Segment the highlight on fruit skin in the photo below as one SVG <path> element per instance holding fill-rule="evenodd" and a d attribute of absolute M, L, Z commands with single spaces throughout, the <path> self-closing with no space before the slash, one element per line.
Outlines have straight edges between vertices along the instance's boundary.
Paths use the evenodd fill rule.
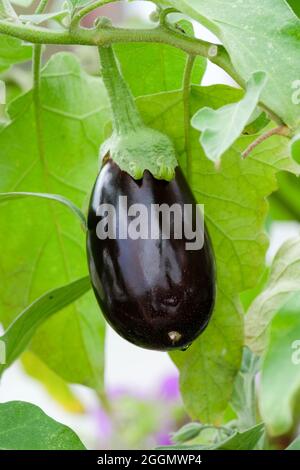
<path fill-rule="evenodd" d="M 189 204 L 196 208 L 196 201 L 179 167 L 177 167 L 174 179 L 169 182 L 156 179 L 146 170 L 141 180 L 135 180 L 127 173 L 121 170 L 113 160 L 107 159 L 97 178 L 91 197 L 88 217 L 87 252 L 90 275 L 95 295 L 105 318 L 118 334 L 133 344 L 144 348 L 165 351 L 180 349 L 184 350 L 205 330 L 211 317 L 215 299 L 215 266 L 214 257 L 208 233 L 204 230 L 204 243 L 201 249 L 195 250 L 186 249 L 187 240 L 184 233 L 182 239 L 175 239 L 171 226 L 170 239 L 162 239 L 162 220 L 158 218 L 156 228 L 160 235 L 158 239 L 105 238 L 100 240 L 97 234 L 97 225 L 101 218 L 97 214 L 98 206 L 110 203 L 117 211 L 121 196 L 127 196 L 128 207 L 134 204 L 142 204 L 149 208 L 154 204 L 182 205 Z M 193 210 L 192 220 L 196 216 Z M 122 222 L 117 219 L 117 225 Z M 196 221 L 190 220 L 191 225 Z M 121 217 L 128 217 L 127 213 Z"/>

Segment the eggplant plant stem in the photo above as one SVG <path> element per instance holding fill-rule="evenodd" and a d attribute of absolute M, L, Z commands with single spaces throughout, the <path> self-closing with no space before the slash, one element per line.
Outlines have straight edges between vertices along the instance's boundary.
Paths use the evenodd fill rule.
<path fill-rule="evenodd" d="M 96 9 L 111 3 L 118 1 L 119 0 L 97 0 L 93 2 L 89 2 L 86 6 L 82 8 L 77 12 L 75 13 L 71 22 L 71 27 L 76 27 L 80 22 L 83 18 Z"/>
<path fill-rule="evenodd" d="M 104 83 L 108 93 L 113 117 L 113 127 L 115 132 L 119 135 L 128 133 L 134 131 L 143 126 L 143 122 L 135 104 L 133 97 L 130 90 L 121 73 L 119 64 L 118 64 L 112 48 L 111 46 L 107 47 L 99 47 L 99 54 L 101 66 L 101 72 Z"/>
<path fill-rule="evenodd" d="M 191 77 L 195 60 L 195 56 L 189 55 L 187 59 L 184 76 L 183 85 L 183 93 L 184 115 L 184 129 L 185 139 L 186 161 L 186 166 L 187 178 L 189 182 L 191 182 L 192 170 L 192 153 L 190 133 L 190 122 L 191 118 L 190 101 L 191 81 Z"/>
<path fill-rule="evenodd" d="M 199 39 L 187 36 L 180 31 L 170 27 L 164 21 L 154 28 L 132 29 L 111 27 L 87 29 L 79 26 L 81 19 L 89 13 L 99 7 L 109 3 L 113 3 L 115 0 L 100 0 L 90 3 L 83 8 L 78 10 L 74 15 L 69 30 L 64 30 L 60 31 L 30 24 L 15 21 L 11 21 L 11 18 L 6 19 L 0 18 L 0 33 L 8 35 L 35 44 L 85 45 L 100 46 L 108 46 L 119 43 L 157 43 L 166 44 L 181 50 L 192 56 L 202 56 L 207 58 L 213 63 L 217 65 L 227 72 L 243 89 L 245 86 L 245 82 L 234 67 L 227 51 L 222 45 L 218 45 Z M 269 113 L 272 119 L 280 125 L 283 124 L 279 116 L 271 110 L 263 103 L 258 104 Z"/>

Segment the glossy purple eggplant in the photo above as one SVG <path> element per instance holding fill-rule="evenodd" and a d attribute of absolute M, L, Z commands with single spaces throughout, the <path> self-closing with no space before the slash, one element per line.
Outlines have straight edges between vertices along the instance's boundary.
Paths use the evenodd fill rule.
<path fill-rule="evenodd" d="M 214 257 L 207 231 L 204 231 L 204 243 L 202 249 L 188 251 L 185 237 L 178 239 L 172 236 L 168 239 L 162 239 L 162 218 L 156 220 L 161 235 L 157 238 L 121 239 L 117 230 L 115 238 L 99 239 L 96 226 L 103 217 L 98 215 L 100 205 L 110 204 L 119 212 L 120 196 L 127 196 L 127 205 L 142 204 L 149 208 L 153 204 L 182 205 L 187 204 L 196 208 L 196 202 L 180 169 L 177 167 L 175 178 L 170 182 L 155 179 L 147 170 L 141 180 L 135 180 L 127 173 L 121 170 L 110 158 L 104 165 L 95 183 L 90 202 L 88 218 L 87 253 L 91 280 L 97 300 L 106 319 L 118 334 L 133 344 L 149 349 L 162 350 L 185 349 L 195 340 L 206 327 L 211 317 L 215 298 L 215 268 Z M 123 223 L 128 214 L 123 212 L 121 219 L 116 218 L 116 227 Z M 132 217 L 128 216 L 126 223 L 131 221 Z M 196 217 L 194 210 L 192 218 Z"/>

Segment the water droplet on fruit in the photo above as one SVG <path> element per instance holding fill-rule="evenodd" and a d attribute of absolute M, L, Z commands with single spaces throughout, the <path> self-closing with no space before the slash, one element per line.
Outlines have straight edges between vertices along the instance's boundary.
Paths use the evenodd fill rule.
<path fill-rule="evenodd" d="M 182 348 L 181 349 L 182 352 L 184 352 L 188 350 L 191 345 L 191 343 L 186 346 Z"/>

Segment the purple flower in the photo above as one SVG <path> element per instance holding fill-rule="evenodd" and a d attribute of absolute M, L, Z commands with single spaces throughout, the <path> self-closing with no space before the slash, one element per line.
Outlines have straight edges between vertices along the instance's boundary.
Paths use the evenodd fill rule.
<path fill-rule="evenodd" d="M 171 441 L 168 433 L 162 431 L 162 432 L 157 434 L 156 436 L 157 444 L 163 446 L 171 445 L 172 443 Z"/>
<path fill-rule="evenodd" d="M 95 413 L 95 418 L 98 425 L 99 433 L 100 437 L 104 439 L 108 439 L 111 436 L 113 429 L 112 423 L 110 418 L 105 411 L 100 408 Z"/>
<path fill-rule="evenodd" d="M 161 398 L 162 398 L 167 401 L 175 401 L 179 399 L 180 398 L 179 383 L 179 379 L 178 375 L 173 375 L 164 379 L 161 385 L 159 394 Z"/>

